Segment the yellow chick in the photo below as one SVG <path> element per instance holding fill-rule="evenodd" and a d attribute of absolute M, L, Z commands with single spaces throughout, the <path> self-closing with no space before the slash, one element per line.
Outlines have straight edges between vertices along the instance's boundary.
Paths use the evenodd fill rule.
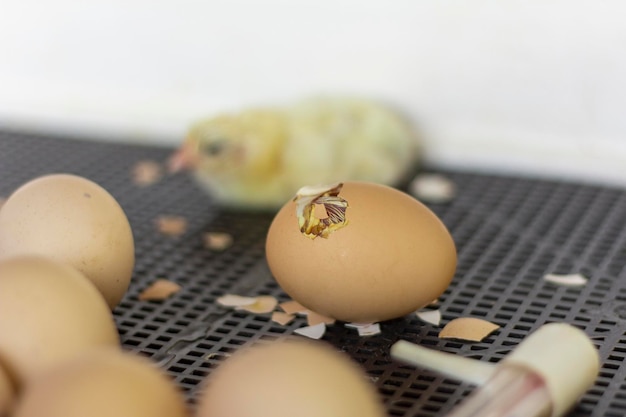
<path fill-rule="evenodd" d="M 171 172 L 189 168 L 199 183 L 223 206 L 253 209 L 276 209 L 294 196 L 299 188 L 305 185 L 327 184 L 340 181 L 359 180 L 396 185 L 415 168 L 419 155 L 417 137 L 410 125 L 395 112 L 374 101 L 348 98 L 319 98 L 300 102 L 290 107 L 266 109 L 248 109 L 236 114 L 224 114 L 200 121 L 191 127 L 181 148 L 174 153 L 169 162 Z"/>

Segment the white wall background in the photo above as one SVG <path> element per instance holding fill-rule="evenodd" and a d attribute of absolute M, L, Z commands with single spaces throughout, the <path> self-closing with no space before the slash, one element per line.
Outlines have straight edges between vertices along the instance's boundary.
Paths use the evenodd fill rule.
<path fill-rule="evenodd" d="M 372 96 L 396 105 L 422 127 L 428 158 L 438 164 L 582 178 L 626 185 L 626 2 L 615 0 L 457 0 L 149 0 L 2 0 L 0 11 L 0 125 L 52 130 L 81 130 L 101 139 L 178 144 L 189 122 L 216 112 L 261 104 L 278 104 L 320 93 L 348 93 Z"/>

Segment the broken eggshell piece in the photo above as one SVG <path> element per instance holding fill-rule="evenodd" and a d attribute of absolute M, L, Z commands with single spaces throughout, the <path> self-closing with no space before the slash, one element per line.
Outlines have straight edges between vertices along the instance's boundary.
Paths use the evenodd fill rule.
<path fill-rule="evenodd" d="M 236 307 L 237 310 L 243 310 L 252 313 L 260 314 L 269 313 L 273 311 L 277 304 L 276 298 L 269 296 L 258 296 L 252 304 L 245 305 Z"/>
<path fill-rule="evenodd" d="M 147 287 L 137 296 L 140 301 L 155 300 L 163 300 L 168 298 L 172 295 L 180 291 L 183 288 L 178 284 L 169 280 L 160 278 L 160 279 L 155 280 L 152 284 Z"/>
<path fill-rule="evenodd" d="M 276 323 L 284 326 L 285 325 L 289 324 L 291 322 L 295 319 L 295 315 L 279 311 L 276 311 L 272 313 L 271 320 Z"/>
<path fill-rule="evenodd" d="M 345 213 L 348 206 L 347 201 L 338 196 L 343 184 L 339 183 L 328 186 L 307 186 L 303 187 L 298 191 L 294 200 L 296 203 L 296 214 L 301 232 L 306 236 L 312 239 L 318 237 L 327 238 L 333 232 L 347 225 L 347 222 Z M 318 210 L 315 209 L 322 205 L 327 216 L 318 216 Z"/>
<path fill-rule="evenodd" d="M 264 295 L 253 297 L 242 296 L 233 294 L 227 294 L 220 297 L 216 300 L 218 304 L 227 307 L 233 307 L 237 310 L 243 310 L 252 313 L 261 314 L 273 312 L 278 303 L 275 297 Z"/>
<path fill-rule="evenodd" d="M 440 338 L 454 339 L 479 342 L 483 340 L 501 326 L 482 319 L 470 317 L 460 317 L 449 322 L 444 327 L 439 334 Z"/>
<path fill-rule="evenodd" d="M 584 275 L 576 273 L 577 274 L 548 274 L 544 275 L 544 280 L 551 283 L 564 286 L 573 287 L 581 287 L 587 284 L 588 280 Z"/>
<path fill-rule="evenodd" d="M 316 313 L 347 322 L 373 323 L 400 317 L 420 309 L 441 295 L 449 285 L 455 272 L 457 259 L 454 241 L 442 221 L 422 203 L 405 193 L 391 187 L 373 183 L 348 181 L 323 187 L 303 188 L 298 196 L 284 205 L 275 216 L 269 228 L 266 243 L 266 257 L 273 276 L 284 291 L 294 300 Z"/>
<path fill-rule="evenodd" d="M 437 310 L 420 310 L 415 313 L 417 317 L 424 322 L 437 326 L 439 326 L 442 318 L 440 310 L 436 309 Z"/>
<path fill-rule="evenodd" d="M 326 323 L 317 323 L 317 324 L 305 326 L 297 329 L 293 332 L 296 334 L 307 337 L 311 339 L 316 339 L 314 340 L 320 339 L 324 336 L 326 329 Z"/>

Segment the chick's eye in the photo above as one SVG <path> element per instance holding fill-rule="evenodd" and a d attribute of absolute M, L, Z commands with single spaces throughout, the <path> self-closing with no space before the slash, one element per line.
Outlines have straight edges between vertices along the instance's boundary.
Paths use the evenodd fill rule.
<path fill-rule="evenodd" d="M 202 152 L 208 155 L 213 156 L 217 156 L 221 154 L 224 150 L 226 146 L 226 142 L 223 140 L 213 140 L 202 145 Z"/>

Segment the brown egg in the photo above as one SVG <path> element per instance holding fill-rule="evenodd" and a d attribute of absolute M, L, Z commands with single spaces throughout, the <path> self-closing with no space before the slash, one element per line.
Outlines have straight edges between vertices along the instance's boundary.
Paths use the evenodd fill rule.
<path fill-rule="evenodd" d="M 196 417 L 291 417 L 295 416 L 304 417 L 336 416 L 349 417 L 382 417 L 386 414 L 374 386 L 366 377 L 365 373 L 348 357 L 322 342 L 295 341 L 291 340 L 244 348 L 229 358 L 207 379 L 207 383 L 200 395 Z"/>
<path fill-rule="evenodd" d="M 186 417 L 187 411 L 183 396 L 172 380 L 147 359 L 132 353 L 106 349 L 94 349 L 51 369 L 32 382 L 25 390 L 12 417 L 104 417 L 121 416 L 144 417 Z"/>
<path fill-rule="evenodd" d="M 449 232 L 439 218 L 427 207 L 409 195 L 388 186 L 362 182 L 348 182 L 330 186 L 304 187 L 294 201 L 287 202 L 276 215 L 269 229 L 266 242 L 266 256 L 271 272 L 284 291 L 307 308 L 342 321 L 367 323 L 397 318 L 417 310 L 441 295 L 449 285 L 455 273 L 457 260 L 455 244 Z"/>
<path fill-rule="evenodd" d="M 99 346 L 110 346 L 119 347 L 119 338 L 112 314 L 104 300 L 93 284 L 74 268 L 56 261 L 38 256 L 21 256 L 0 261 L 0 336 L 0 357 L 18 389 L 27 381 L 35 378 L 38 373 L 87 349 Z"/>
<path fill-rule="evenodd" d="M 7 371 L 1 363 L 0 365 L 0 416 L 5 416 L 10 414 L 15 397 L 15 391 Z"/>
<path fill-rule="evenodd" d="M 115 307 L 128 289 L 134 265 L 134 240 L 127 217 L 118 202 L 102 187 L 86 178 L 65 174 L 53 174 L 31 180 L 12 193 L 0 211 L 0 258 L 23 254 L 41 254 L 71 265 L 87 276 L 101 292 L 111 308 Z"/>

